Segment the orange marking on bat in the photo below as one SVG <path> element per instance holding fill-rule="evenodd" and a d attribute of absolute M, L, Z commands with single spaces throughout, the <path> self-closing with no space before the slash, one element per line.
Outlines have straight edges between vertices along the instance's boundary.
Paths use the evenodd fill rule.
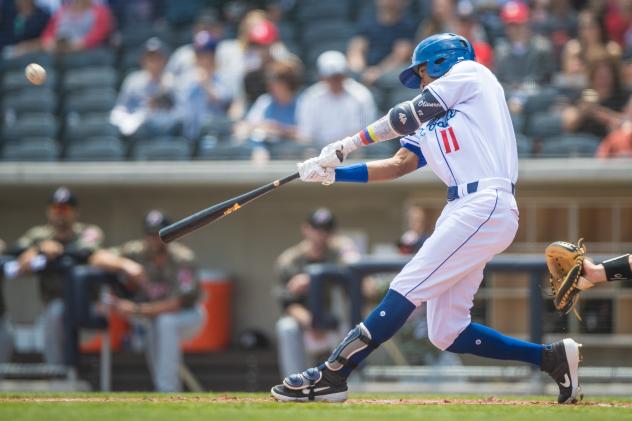
<path fill-rule="evenodd" d="M 234 205 L 224 211 L 223 215 L 226 216 L 230 214 L 239 209 L 240 209 L 241 206 L 237 203 L 234 204 Z"/>

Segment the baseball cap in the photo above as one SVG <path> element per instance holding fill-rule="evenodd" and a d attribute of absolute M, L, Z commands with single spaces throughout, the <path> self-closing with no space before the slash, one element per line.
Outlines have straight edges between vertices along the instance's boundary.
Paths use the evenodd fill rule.
<path fill-rule="evenodd" d="M 329 209 L 325 208 L 318 208 L 311 213 L 308 218 L 307 223 L 314 228 L 323 230 L 328 231 L 332 231 L 335 229 L 336 223 L 333 213 Z"/>
<path fill-rule="evenodd" d="M 194 36 L 193 47 L 196 52 L 214 52 L 218 44 L 218 40 L 214 37 L 207 31 L 198 31 Z"/>
<path fill-rule="evenodd" d="M 332 50 L 323 52 L 318 58 L 317 63 L 318 74 L 322 77 L 327 77 L 335 75 L 346 74 L 347 70 L 347 61 L 345 56 L 342 52 Z"/>
<path fill-rule="evenodd" d="M 506 24 L 519 24 L 528 22 L 530 17 L 530 12 L 528 6 L 524 3 L 520 1 L 508 1 L 502 8 L 501 13 L 501 17 L 502 21 Z"/>
<path fill-rule="evenodd" d="M 254 25 L 250 30 L 248 36 L 249 41 L 255 44 L 264 45 L 269 45 L 279 40 L 278 30 L 275 24 L 268 20 L 263 20 Z"/>
<path fill-rule="evenodd" d="M 160 54 L 166 56 L 167 54 L 167 50 L 165 44 L 157 37 L 152 37 L 145 41 L 143 48 L 143 53 L 155 53 Z"/>
<path fill-rule="evenodd" d="M 159 230 L 171 224 L 170 219 L 162 212 L 158 210 L 150 210 L 146 215 L 144 219 L 144 228 L 146 234 L 158 234 Z"/>
<path fill-rule="evenodd" d="M 49 199 L 49 204 L 53 205 L 54 204 L 64 204 L 69 205 L 73 207 L 78 207 L 78 202 L 77 197 L 67 187 L 61 186 L 55 190 Z"/>

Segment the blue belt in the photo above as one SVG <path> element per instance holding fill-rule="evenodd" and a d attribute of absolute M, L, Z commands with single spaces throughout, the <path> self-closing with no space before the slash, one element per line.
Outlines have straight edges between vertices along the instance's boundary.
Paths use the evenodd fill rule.
<path fill-rule="evenodd" d="M 447 201 L 449 202 L 460 198 L 458 190 L 458 186 L 449 186 L 447 192 Z M 471 194 L 477 192 L 479 185 L 479 181 L 474 181 L 466 185 L 467 194 Z M 511 193 L 515 195 L 515 184 L 511 182 Z"/>

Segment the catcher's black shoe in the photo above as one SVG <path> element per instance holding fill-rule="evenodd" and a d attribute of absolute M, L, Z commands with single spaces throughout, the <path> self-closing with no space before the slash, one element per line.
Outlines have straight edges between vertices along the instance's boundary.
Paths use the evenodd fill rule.
<path fill-rule="evenodd" d="M 300 402 L 313 401 L 344 402 L 347 398 L 347 386 L 346 379 L 337 373 L 325 368 L 321 371 L 319 368 L 316 367 L 305 370 L 304 372 L 291 375 L 285 378 L 282 384 L 275 386 L 270 390 L 273 397 L 280 401 L 289 401 Z"/>
<path fill-rule="evenodd" d="M 572 339 L 568 338 L 553 343 L 546 346 L 542 353 L 541 370 L 549 374 L 556 382 L 559 388 L 558 403 L 563 404 L 578 403 L 583 397 L 578 378 L 578 371 L 579 363 L 581 359 L 579 349 L 582 345 L 577 343 Z"/>

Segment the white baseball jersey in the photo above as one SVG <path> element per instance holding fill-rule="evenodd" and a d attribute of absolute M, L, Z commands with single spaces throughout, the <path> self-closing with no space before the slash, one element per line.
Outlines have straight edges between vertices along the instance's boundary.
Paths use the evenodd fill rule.
<path fill-rule="evenodd" d="M 400 143 L 420 157 L 420 166 L 427 164 L 447 186 L 455 186 L 459 196 L 448 202 L 437 222 L 433 233 L 420 250 L 394 279 L 390 287 L 403 295 L 416 305 L 427 302 L 428 335 L 431 342 L 441 349 L 446 349 L 471 322 L 470 312 L 475 294 L 483 278 L 483 270 L 487 262 L 510 245 L 518 229 L 518 212 L 512 186 L 517 180 L 517 150 L 515 137 L 503 90 L 492 73 L 485 67 L 473 61 L 464 61 L 454 65 L 450 71 L 426 87 L 442 105 L 446 113 L 424 124 L 417 132 L 402 139 Z M 467 184 L 476 182 L 471 190 Z"/>
<path fill-rule="evenodd" d="M 424 124 L 412 135 L 404 137 L 401 141 L 402 145 L 414 152 L 429 166 L 446 185 L 453 186 L 490 178 L 506 178 L 514 184 L 517 180 L 517 150 L 514 130 L 505 99 L 504 92 L 493 73 L 483 65 L 473 61 L 463 61 L 456 64 L 443 76 L 435 80 L 426 87 L 442 105 L 447 113 Z"/>

